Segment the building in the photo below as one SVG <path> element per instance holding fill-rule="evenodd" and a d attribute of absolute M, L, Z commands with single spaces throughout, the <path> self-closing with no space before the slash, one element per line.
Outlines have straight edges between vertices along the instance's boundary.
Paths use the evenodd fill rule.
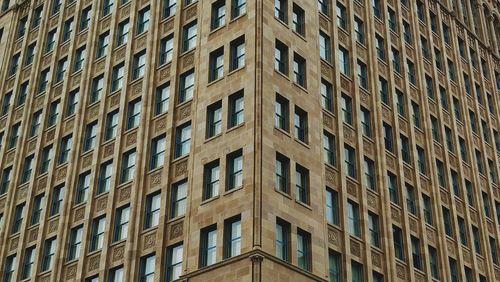
<path fill-rule="evenodd" d="M 500 182 L 500 2 L 496 0 L 371 0 L 250 0 L 31 0 L 0 0 L 0 260 L 1 281 L 172 281 L 290 281 L 500 281 Z"/>

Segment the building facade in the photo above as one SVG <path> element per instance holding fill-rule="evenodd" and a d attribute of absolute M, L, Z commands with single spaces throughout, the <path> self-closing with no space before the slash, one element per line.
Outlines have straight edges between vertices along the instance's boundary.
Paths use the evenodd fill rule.
<path fill-rule="evenodd" d="M 197 0 L 0 0 L 0 281 L 321 281 L 500 281 L 500 186 L 500 2 L 496 0 Z"/>

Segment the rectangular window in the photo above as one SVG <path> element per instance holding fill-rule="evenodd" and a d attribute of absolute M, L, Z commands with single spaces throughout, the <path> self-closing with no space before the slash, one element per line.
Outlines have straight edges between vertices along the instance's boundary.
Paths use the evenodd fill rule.
<path fill-rule="evenodd" d="M 169 107 L 170 91 L 170 83 L 168 82 L 157 88 L 155 96 L 155 115 L 159 115 L 167 112 Z"/>
<path fill-rule="evenodd" d="M 116 138 L 117 132 L 118 122 L 119 116 L 117 111 L 113 111 L 115 112 L 108 113 L 106 120 L 105 138 L 105 142 L 106 141 Z"/>
<path fill-rule="evenodd" d="M 275 69 L 285 75 L 288 75 L 288 46 L 287 46 L 283 43 L 277 40 L 275 42 Z"/>
<path fill-rule="evenodd" d="M 2 175 L 0 186 L 0 195 L 1 195 L 5 194 L 8 190 L 12 179 L 12 167 L 8 167 L 3 170 Z"/>
<path fill-rule="evenodd" d="M 303 269 L 307 271 L 311 271 L 312 269 L 311 245 L 311 234 L 299 228 L 297 230 L 297 258 L 298 266 Z"/>
<path fill-rule="evenodd" d="M 121 207 L 116 210 L 115 222 L 114 229 L 114 241 L 118 241 L 126 239 L 128 234 L 128 226 L 130 214 L 130 208 L 127 204 L 127 206 Z"/>
<path fill-rule="evenodd" d="M 359 60 L 357 62 L 357 73 L 359 86 L 365 89 L 368 89 L 368 77 L 366 64 Z"/>
<path fill-rule="evenodd" d="M 226 191 L 228 191 L 237 188 L 242 187 L 243 183 L 243 155 L 241 149 L 227 155 L 227 162 L 226 160 L 227 167 L 227 182 Z"/>
<path fill-rule="evenodd" d="M 118 24 L 117 39 L 117 46 L 121 46 L 127 43 L 128 41 L 128 36 L 130 24 L 129 26 L 129 21 L 128 19 Z"/>
<path fill-rule="evenodd" d="M 48 171 L 52 157 L 53 157 L 53 149 L 52 145 L 50 145 L 46 147 L 42 150 L 40 165 L 40 169 L 39 170 L 40 174 L 42 174 Z"/>
<path fill-rule="evenodd" d="M 35 196 L 32 209 L 31 220 L 31 225 L 34 225 L 39 223 L 42 212 L 45 205 L 45 199 L 44 194 L 40 194 L 40 195 Z"/>
<path fill-rule="evenodd" d="M 341 254 L 331 250 L 329 250 L 329 281 L 332 282 L 341 282 L 342 280 L 342 262 Z"/>
<path fill-rule="evenodd" d="M 98 194 L 104 193 L 110 191 L 112 174 L 113 174 L 112 161 L 109 161 L 101 165 L 100 169 L 99 178 L 99 183 L 97 193 Z"/>
<path fill-rule="evenodd" d="M 369 110 L 363 107 L 361 107 L 361 114 L 360 119 L 361 117 L 362 132 L 364 136 L 371 138 L 372 136 L 371 119 L 371 115 Z"/>
<path fill-rule="evenodd" d="M 417 238 L 413 236 L 411 236 L 412 255 L 413 261 L 413 266 L 416 268 L 421 270 L 422 268 L 421 250 L 420 247 L 420 240 Z"/>
<path fill-rule="evenodd" d="M 363 282 L 364 273 L 363 270 L 363 265 L 354 261 L 351 261 L 352 280 L 352 282 Z"/>
<path fill-rule="evenodd" d="M 335 140 L 335 137 L 329 133 L 325 131 L 323 133 L 324 160 L 325 162 L 326 163 L 332 166 L 335 166 L 336 162 Z"/>
<path fill-rule="evenodd" d="M 331 224 L 339 226 L 339 200 L 338 193 L 335 191 L 327 187 L 326 190 L 326 215 L 327 221 L 330 225 Z"/>
<path fill-rule="evenodd" d="M 176 0 L 164 0 L 163 3 L 163 17 L 166 18 L 173 16 L 176 12 Z"/>
<path fill-rule="evenodd" d="M 196 47 L 197 41 L 197 23 L 198 22 L 194 21 L 183 27 L 183 47 L 182 52 L 186 52 Z"/>
<path fill-rule="evenodd" d="M 24 254 L 24 259 L 22 269 L 22 279 L 27 279 L 31 277 L 32 276 L 33 268 L 35 261 L 35 254 L 36 252 L 35 247 L 31 247 L 27 249 L 26 250 Z M 6 271 L 10 271 L 7 268 Z M 6 281 L 10 281 L 8 280 L 6 279 Z"/>
<path fill-rule="evenodd" d="M 286 157 L 278 153 L 276 153 L 276 160 L 275 169 L 276 179 L 275 188 L 279 191 L 286 193 L 290 193 L 289 187 L 290 183 L 289 174 L 290 176 L 290 160 Z"/>
<path fill-rule="evenodd" d="M 155 169 L 160 167 L 164 165 L 165 160 L 166 142 L 166 137 L 163 135 L 161 135 L 152 140 L 151 151 L 151 161 L 150 165 L 151 169 Z"/>
<path fill-rule="evenodd" d="M 386 105 L 390 106 L 391 105 L 389 93 L 389 88 L 387 80 L 380 76 L 379 77 L 378 82 L 380 98 L 382 102 Z"/>
<path fill-rule="evenodd" d="M 203 200 L 207 200 L 219 195 L 220 185 L 220 162 L 218 159 L 204 165 L 204 183 Z"/>
<path fill-rule="evenodd" d="M 77 204 L 79 204 L 87 201 L 90 188 L 91 184 L 91 173 L 92 172 L 88 171 L 79 176 L 78 185 L 75 202 Z"/>
<path fill-rule="evenodd" d="M 105 217 L 100 217 L 102 218 L 94 219 L 92 226 L 91 237 L 90 247 L 89 251 L 91 252 L 94 251 L 99 250 L 102 248 L 104 240 L 105 221 Z"/>
<path fill-rule="evenodd" d="M 385 43 L 384 38 L 377 34 L 375 36 L 376 50 L 377 56 L 379 60 L 385 61 L 386 56 L 385 55 Z"/>
<path fill-rule="evenodd" d="M 21 203 L 15 207 L 14 216 L 11 229 L 11 234 L 15 234 L 19 232 L 25 215 L 25 203 Z"/>
<path fill-rule="evenodd" d="M 346 174 L 350 177 L 355 178 L 357 177 L 356 164 L 355 150 L 351 147 L 350 146 L 345 144 L 344 147 L 344 162 Z"/>
<path fill-rule="evenodd" d="M 141 258 L 140 261 L 140 265 L 139 282 L 144 282 L 155 281 L 155 264 L 156 262 L 155 255 L 154 253 Z"/>
<path fill-rule="evenodd" d="M 233 71 L 243 67 L 245 64 L 245 38 L 246 37 L 242 36 L 230 42 L 230 71 Z"/>
<path fill-rule="evenodd" d="M 295 190 L 296 196 L 296 200 L 300 202 L 308 205 L 310 204 L 309 199 L 310 197 L 309 192 L 310 194 L 309 187 L 309 170 L 303 167 L 298 164 L 296 164 L 295 183 L 296 188 Z"/>
<path fill-rule="evenodd" d="M 22 172 L 21 179 L 20 183 L 21 185 L 26 183 L 30 180 L 34 166 L 34 155 L 32 155 L 25 158 Z"/>
<path fill-rule="evenodd" d="M 384 142 L 385 149 L 390 152 L 393 152 L 394 147 L 393 144 L 393 134 L 392 127 L 388 124 L 384 122 L 383 124 Z"/>
<path fill-rule="evenodd" d="M 319 43 L 320 49 L 320 58 L 329 62 L 331 62 L 331 44 L 330 37 L 324 33 L 320 31 Z"/>
<path fill-rule="evenodd" d="M 68 261 L 72 261 L 75 260 L 80 257 L 82 241 L 83 239 L 83 226 L 79 226 L 72 229 L 71 228 L 70 235 L 69 244 L 68 257 Z"/>
<path fill-rule="evenodd" d="M 146 65 L 146 51 L 142 51 L 139 53 L 134 55 L 133 59 L 133 63 L 132 80 L 138 79 L 143 77 L 145 73 Z"/>
<path fill-rule="evenodd" d="M 184 215 L 186 211 L 187 193 L 187 180 L 186 182 L 185 180 L 178 183 L 175 183 L 172 187 L 171 210 L 171 218 L 175 218 Z"/>
<path fill-rule="evenodd" d="M 405 260 L 404 249 L 404 241 L 402 231 L 401 229 L 394 225 L 392 227 L 393 231 L 394 249 L 396 258 L 397 258 L 404 261 Z"/>
<path fill-rule="evenodd" d="M 347 124 L 352 125 L 353 124 L 352 107 L 352 98 L 344 94 L 342 94 L 341 99 L 341 106 L 343 115 L 343 122 Z"/>
<path fill-rule="evenodd" d="M 306 80 L 307 82 L 306 73 L 306 60 L 302 57 L 296 53 L 294 53 L 293 62 L 293 82 L 303 87 L 306 87 Z"/>
<path fill-rule="evenodd" d="M 375 165 L 374 161 L 366 157 L 364 157 L 364 167 L 365 181 L 366 185 L 370 190 L 375 191 L 376 189 L 376 180 L 375 169 Z"/>
<path fill-rule="evenodd" d="M 296 139 L 301 141 L 302 142 L 307 143 L 308 141 L 308 124 L 307 126 L 308 120 L 307 113 L 301 109 L 296 106 L 295 108 L 294 121 L 294 129 L 295 127 L 294 134 Z"/>
<path fill-rule="evenodd" d="M 232 19 L 234 19 L 246 13 L 246 0 L 232 0 Z"/>
<path fill-rule="evenodd" d="M 209 66 L 210 70 L 209 75 L 209 82 L 211 82 L 219 79 L 223 77 L 224 73 L 224 47 L 222 47 L 210 53 Z"/>
<path fill-rule="evenodd" d="M 432 278 L 437 279 L 439 279 L 439 261 L 436 249 L 430 246 L 428 246 L 429 259 L 430 263 L 431 274 Z"/>
<path fill-rule="evenodd" d="M 288 21 L 287 10 L 287 1 L 285 0 L 275 0 L 274 3 L 274 14 L 275 18 L 285 23 L 289 22 Z"/>
<path fill-rule="evenodd" d="M 361 236 L 361 228 L 360 223 L 359 208 L 358 204 L 355 203 L 349 200 L 348 199 L 347 214 L 347 221 L 349 233 L 352 235 L 360 238 Z"/>
<path fill-rule="evenodd" d="M 191 124 L 192 123 L 188 122 L 176 128 L 176 136 L 175 157 L 178 158 L 182 157 L 188 154 L 189 154 L 190 150 L 191 140 Z"/>
<path fill-rule="evenodd" d="M 233 217 L 224 221 L 224 234 L 223 241 L 224 239 L 223 253 L 225 259 L 233 257 L 239 255 L 241 252 L 241 238 L 242 234 L 241 225 L 241 216 L 240 215 Z"/>
<path fill-rule="evenodd" d="M 459 217 L 457 217 L 458 221 L 459 232 L 460 240 L 462 244 L 462 245 L 466 246 L 468 245 L 467 230 L 466 226 L 465 221 L 463 218 Z"/>
<path fill-rule="evenodd" d="M 127 130 L 138 127 L 140 122 L 141 114 L 141 101 L 139 98 L 138 100 L 132 101 L 128 103 L 127 120 Z"/>
<path fill-rule="evenodd" d="M 363 21 L 359 18 L 355 16 L 354 23 L 354 27 L 356 39 L 360 44 L 365 44 L 365 38 L 364 25 Z"/>
<path fill-rule="evenodd" d="M 322 108 L 328 111 L 333 112 L 333 106 L 334 108 L 333 102 L 332 85 L 328 82 L 322 78 L 321 82 L 321 86 L 320 90 L 321 94 L 321 98 Z"/>
<path fill-rule="evenodd" d="M 54 188 L 53 191 L 51 202 L 50 215 L 51 217 L 59 214 L 62 206 L 62 202 L 64 197 L 64 186 L 61 185 Z"/>
<path fill-rule="evenodd" d="M 12 255 L 6 258 L 5 268 L 3 276 L 5 282 L 11 282 L 15 271 L 16 271 L 16 255 Z"/>
<path fill-rule="evenodd" d="M 121 170 L 121 183 L 123 183 L 128 182 L 133 180 L 135 176 L 136 155 L 136 151 L 137 150 L 133 149 L 123 154 Z"/>
<path fill-rule="evenodd" d="M 276 252 L 276 257 L 286 262 L 290 262 L 291 258 L 290 259 L 291 243 L 291 227 L 289 223 L 276 217 L 276 231 L 275 229 L 276 236 L 275 240 Z"/>
<path fill-rule="evenodd" d="M 337 2 L 336 12 L 337 18 L 337 26 L 345 30 L 348 30 L 348 25 L 347 12 L 346 7 L 339 2 Z"/>
<path fill-rule="evenodd" d="M 109 277 L 109 282 L 121 282 L 125 281 L 124 275 L 124 271 L 123 266 L 119 266 L 119 267 L 114 268 L 109 271 L 110 272 Z"/>
<path fill-rule="evenodd" d="M 380 247 L 380 236 L 379 217 L 375 214 L 370 212 L 368 213 L 369 227 L 371 245 L 376 247 Z"/>
<path fill-rule="evenodd" d="M 318 0 L 318 10 L 322 13 L 328 16 L 329 14 L 329 1 L 331 0 Z"/>
<path fill-rule="evenodd" d="M 212 265 L 216 262 L 217 240 L 217 230 L 216 225 L 212 225 L 204 228 L 200 231 L 200 255 L 199 268 L 204 267 Z"/>
<path fill-rule="evenodd" d="M 139 11 L 137 23 L 137 34 L 140 34 L 145 32 L 148 31 L 149 27 L 150 19 L 151 14 L 149 6 Z"/>
<path fill-rule="evenodd" d="M 146 196 L 146 203 L 145 222 L 144 229 L 148 229 L 156 226 L 159 224 L 160 216 L 161 198 L 161 194 L 159 193 L 156 193 Z M 181 257 L 182 259 L 182 254 Z"/>
<path fill-rule="evenodd" d="M 348 50 L 340 46 L 339 45 L 338 54 L 338 62 L 340 69 L 341 74 L 348 76 L 350 75 L 350 71 L 349 54 Z"/>
<path fill-rule="evenodd" d="M 97 128 L 97 121 L 94 122 L 86 126 L 85 136 L 83 148 L 83 151 L 86 152 L 94 148 L 96 144 L 98 126 Z"/>
<path fill-rule="evenodd" d="M 397 205 L 399 205 L 399 192 L 396 175 L 392 174 L 391 172 L 387 172 L 387 177 L 388 187 L 390 199 L 391 202 Z"/>
<path fill-rule="evenodd" d="M 225 0 L 221 0 L 214 2 L 212 5 L 211 29 L 214 30 L 225 25 L 225 17 L 226 13 Z"/>
<path fill-rule="evenodd" d="M 244 120 L 244 96 L 243 91 L 240 91 L 236 93 L 229 96 L 229 111 L 228 115 L 229 119 L 228 125 L 229 123 L 229 128 L 232 128 L 240 125 L 243 124 Z"/>
<path fill-rule="evenodd" d="M 305 14 L 304 10 L 294 3 L 293 6 L 293 10 L 292 21 L 293 19 L 292 26 L 292 30 L 297 33 L 303 36 L 305 36 Z"/>
<path fill-rule="evenodd" d="M 183 247 L 182 243 L 176 245 L 168 247 L 167 252 L 167 272 L 166 276 L 167 278 L 167 282 L 170 282 L 179 279 L 182 273 L 183 253 Z"/>
<path fill-rule="evenodd" d="M 285 98 L 281 96 L 278 94 L 276 94 L 275 111 L 275 125 L 276 127 L 288 132 L 289 128 L 289 101 Z"/>
<path fill-rule="evenodd" d="M 56 243 L 57 241 L 55 237 L 54 238 L 48 239 L 45 242 L 43 250 L 43 254 L 41 266 L 41 272 L 46 271 L 52 269 L 52 267 L 54 263 L 54 258 L 56 250 Z"/>
<path fill-rule="evenodd" d="M 124 81 L 125 68 L 124 63 L 120 63 L 120 64 L 113 67 L 112 71 L 111 92 L 114 92 L 122 89 Z M 98 92 L 102 93 L 102 85 L 101 87 L 101 91 Z M 99 93 L 99 97 L 101 96 Z"/>
<path fill-rule="evenodd" d="M 190 100 L 193 98 L 194 94 L 195 75 L 194 70 L 191 70 L 187 72 L 182 74 L 180 78 L 180 91 L 179 104 Z"/>

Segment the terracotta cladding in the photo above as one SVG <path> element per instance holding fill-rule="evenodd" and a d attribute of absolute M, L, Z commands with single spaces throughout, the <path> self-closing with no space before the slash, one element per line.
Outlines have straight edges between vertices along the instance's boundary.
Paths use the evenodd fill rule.
<path fill-rule="evenodd" d="M 500 201 L 499 174 L 500 20 L 499 1 L 395 1 L 286 0 L 276 1 L 212 0 L 120 1 L 84 0 L 46 1 L 24 1 L 0 13 L 0 146 L 0 280 L 67 281 L 108 281 L 118 268 L 133 282 L 148 274 L 157 281 L 169 280 L 175 268 L 182 281 L 352 281 L 362 277 L 366 281 L 437 281 L 500 280 Z M 200 254 L 207 248 L 207 230 L 216 230 L 214 264 L 201 268 L 208 258 Z M 277 224 L 284 227 L 285 259 L 279 259 Z M 235 250 L 229 247 L 233 234 L 241 234 Z M 276 115 L 278 100 L 281 106 L 283 119 Z M 180 255 L 172 256 L 174 248 L 181 246 Z M 223 20 L 214 16 L 224 9 Z"/>

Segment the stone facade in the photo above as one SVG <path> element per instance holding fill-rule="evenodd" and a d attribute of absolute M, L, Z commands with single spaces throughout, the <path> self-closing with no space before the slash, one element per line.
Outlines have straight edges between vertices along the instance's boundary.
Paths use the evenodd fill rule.
<path fill-rule="evenodd" d="M 182 281 L 500 281 L 500 132 L 500 2 L 496 0 L 450 0 L 446 1 L 246 0 L 50 0 L 0 0 L 0 163 L 0 273 L 2 281 L 113 281 L 122 273 L 125 281 L 168 281 L 174 276 Z M 277 115 L 277 100 L 282 107 L 281 119 Z M 209 249 L 214 251 L 213 264 L 209 262 Z M 217 22 L 216 11 L 226 11 Z"/>

